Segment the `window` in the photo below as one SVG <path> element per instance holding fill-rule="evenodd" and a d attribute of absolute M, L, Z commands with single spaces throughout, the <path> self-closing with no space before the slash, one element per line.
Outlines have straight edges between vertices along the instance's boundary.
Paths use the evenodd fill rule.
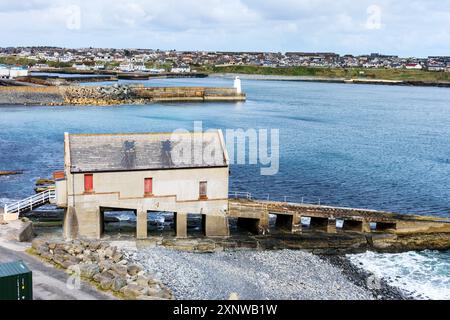
<path fill-rule="evenodd" d="M 92 193 L 93 191 L 93 174 L 85 174 L 84 177 L 84 189 L 85 193 Z"/>
<path fill-rule="evenodd" d="M 201 181 L 199 185 L 199 193 L 200 197 L 199 198 L 203 200 L 207 199 L 207 182 L 205 181 Z"/>
<path fill-rule="evenodd" d="M 151 178 L 145 178 L 144 183 L 144 190 L 145 196 L 149 196 L 153 195 L 153 189 L 152 191 L 153 183 L 153 179 Z"/>

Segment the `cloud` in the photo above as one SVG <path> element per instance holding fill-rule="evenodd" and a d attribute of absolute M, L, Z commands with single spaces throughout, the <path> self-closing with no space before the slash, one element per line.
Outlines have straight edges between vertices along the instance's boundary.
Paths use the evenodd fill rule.
<path fill-rule="evenodd" d="M 434 0 L 423 1 L 417 0 L 364 0 L 360 1 L 348 0 L 216 0 L 139 0 L 117 1 L 95 0 L 24 0 L 15 2 L 0 0 L 0 27 L 2 31 L 0 46 L 17 45 L 55 45 L 71 47 L 93 46 L 100 47 L 145 47 L 171 49 L 283 51 L 333 51 L 341 53 L 368 53 L 375 51 L 408 55 L 449 54 L 450 33 L 450 3 Z M 79 9 L 80 26 L 75 23 L 74 7 Z"/>

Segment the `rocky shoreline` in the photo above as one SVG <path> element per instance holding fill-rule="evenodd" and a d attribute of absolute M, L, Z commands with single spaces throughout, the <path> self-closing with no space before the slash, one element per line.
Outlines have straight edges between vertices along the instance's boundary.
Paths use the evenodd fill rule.
<path fill-rule="evenodd" d="M 343 271 L 341 272 L 351 281 L 356 285 L 364 288 L 371 292 L 376 299 L 381 300 L 414 300 L 414 298 L 406 293 L 390 285 L 384 279 L 378 279 L 372 274 L 352 264 L 348 258 L 344 255 L 321 255 L 320 257 L 324 260 L 330 263 Z"/>
<path fill-rule="evenodd" d="M 22 86 L 0 87 L 0 105 L 19 105 L 64 106 L 68 105 L 73 106 L 103 106 L 132 104 L 141 105 L 159 102 L 180 102 L 245 101 L 247 96 L 242 93 L 238 93 L 235 88 L 191 87 L 145 87 L 142 85 L 116 85 L 96 86 L 78 86 L 74 85 L 66 86 L 52 86 L 30 87 Z"/>
<path fill-rule="evenodd" d="M 101 242 L 97 241 L 75 241 L 49 240 L 38 238 L 32 241 L 32 248 L 29 252 L 74 276 L 78 276 L 100 290 L 110 292 L 120 299 L 145 300 L 163 300 L 170 299 L 191 300 L 225 300 L 231 297 L 248 300 L 264 299 L 283 300 L 317 300 L 321 299 L 340 300 L 408 300 L 412 298 L 382 280 L 374 279 L 373 275 L 355 266 L 343 255 L 318 255 L 302 250 L 278 250 L 244 249 L 240 248 L 230 249 L 216 248 L 210 244 L 196 245 L 194 252 L 173 246 L 164 247 L 126 241 Z"/>
<path fill-rule="evenodd" d="M 65 269 L 70 274 L 93 284 L 100 289 L 104 291 L 110 291 L 119 298 L 137 300 L 169 300 L 174 299 L 173 293 L 159 281 L 152 278 L 149 274 L 144 271 L 142 266 L 137 263 L 131 263 L 127 252 L 120 249 L 105 242 L 89 241 L 72 241 L 68 242 L 50 241 L 39 239 L 35 239 L 32 243 L 32 247 L 28 252 L 38 256 L 42 259 L 55 265 L 56 267 Z"/>

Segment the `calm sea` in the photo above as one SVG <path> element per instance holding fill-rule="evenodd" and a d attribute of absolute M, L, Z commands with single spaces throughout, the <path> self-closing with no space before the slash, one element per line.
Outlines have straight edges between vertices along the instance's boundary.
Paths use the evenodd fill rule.
<path fill-rule="evenodd" d="M 170 104 L 157 104 L 145 106 L 97 107 L 32 107 L 0 106 L 0 170 L 25 170 L 24 175 L 0 177 L 0 204 L 32 195 L 36 178 L 50 176 L 52 172 L 63 168 L 63 133 L 103 133 L 169 131 L 181 128 L 192 130 L 194 121 L 203 121 L 203 128 L 238 129 L 280 129 L 280 170 L 276 176 L 261 176 L 259 165 L 236 165 L 231 167 L 230 190 L 250 192 L 257 197 L 295 201 L 320 202 L 324 204 L 386 210 L 402 213 L 424 214 L 450 217 L 450 89 L 434 88 L 267 81 L 244 81 L 243 88 L 249 98 L 246 103 Z M 176 79 L 154 80 L 141 82 L 149 86 L 232 86 L 232 79 L 207 78 L 203 79 Z M 448 254 L 444 260 L 448 262 Z"/>

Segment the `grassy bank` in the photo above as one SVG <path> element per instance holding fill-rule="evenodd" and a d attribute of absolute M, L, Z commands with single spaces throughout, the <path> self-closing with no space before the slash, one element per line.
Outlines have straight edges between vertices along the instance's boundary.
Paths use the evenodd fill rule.
<path fill-rule="evenodd" d="M 361 78 L 370 80 L 374 79 L 391 80 L 416 81 L 435 82 L 445 82 L 450 81 L 450 72 L 434 72 L 419 70 L 393 69 L 374 69 L 352 68 L 321 68 L 299 67 L 274 68 L 270 67 L 250 66 L 227 66 L 225 67 L 204 67 L 200 71 L 211 73 L 239 73 L 244 74 L 267 75 L 290 76 L 320 77 L 329 78 L 339 78 L 350 79 Z"/>

